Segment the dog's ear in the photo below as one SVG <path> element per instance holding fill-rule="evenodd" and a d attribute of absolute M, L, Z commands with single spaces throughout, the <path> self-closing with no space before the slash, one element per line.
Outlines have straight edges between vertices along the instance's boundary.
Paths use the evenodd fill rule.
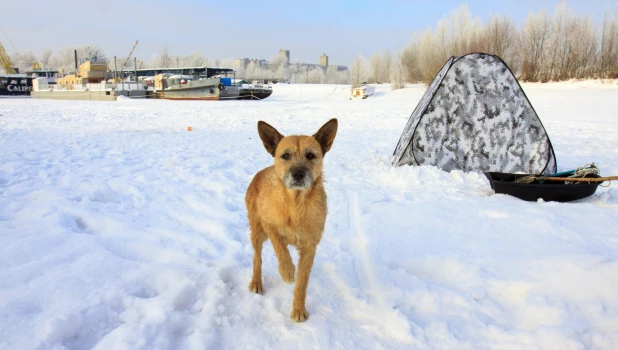
<path fill-rule="evenodd" d="M 279 133 L 276 129 L 263 121 L 258 121 L 258 132 L 263 144 L 269 154 L 270 153 L 274 158 L 276 149 L 278 144 L 284 136 Z"/>
<path fill-rule="evenodd" d="M 337 119 L 333 118 L 321 127 L 316 134 L 312 136 L 318 141 L 321 146 L 324 155 L 329 151 L 332 146 L 334 140 L 337 132 L 338 127 L 338 123 Z"/>

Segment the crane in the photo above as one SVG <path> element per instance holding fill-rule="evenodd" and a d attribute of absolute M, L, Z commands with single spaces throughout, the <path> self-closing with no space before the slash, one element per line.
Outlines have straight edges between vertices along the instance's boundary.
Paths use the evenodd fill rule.
<path fill-rule="evenodd" d="M 15 69 L 8 55 L 1 42 L 0 43 L 0 64 L 7 74 L 11 74 L 15 73 Z"/>
<path fill-rule="evenodd" d="M 138 42 L 137 40 L 133 47 L 129 54 L 129 55 L 125 61 L 121 69 L 121 70 L 118 75 L 122 74 L 123 71 L 126 66 L 127 62 L 128 63 L 135 48 L 138 44 Z"/>

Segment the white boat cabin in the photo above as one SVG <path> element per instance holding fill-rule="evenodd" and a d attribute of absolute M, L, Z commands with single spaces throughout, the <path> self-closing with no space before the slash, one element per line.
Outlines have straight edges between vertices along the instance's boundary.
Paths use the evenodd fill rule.
<path fill-rule="evenodd" d="M 352 89 L 351 95 L 350 99 L 365 99 L 375 93 L 375 89 L 373 86 L 369 85 L 361 85 L 363 86 L 356 87 Z"/>

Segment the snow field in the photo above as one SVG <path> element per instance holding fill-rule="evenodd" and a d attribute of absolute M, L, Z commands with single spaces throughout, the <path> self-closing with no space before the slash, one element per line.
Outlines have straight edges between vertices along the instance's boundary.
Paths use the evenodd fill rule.
<path fill-rule="evenodd" d="M 571 203 L 524 202 L 510 196 L 494 195 L 482 173 L 444 172 L 432 167 L 392 167 L 389 159 L 407 120 L 426 88 L 417 84 L 396 92 L 378 84 L 376 95 L 364 100 L 348 101 L 348 87 L 329 85 L 276 85 L 273 95 L 265 101 L 191 102 L 127 100 L 112 102 L 60 101 L 2 99 L 0 103 L 0 349 L 217 349 L 221 348 L 506 349 L 618 349 L 618 187 L 599 187 L 594 196 Z M 339 133 L 324 162 L 330 213 L 312 272 L 307 297 L 308 321 L 299 325 L 290 319 L 293 286 L 282 282 L 271 245 L 267 241 L 263 254 L 264 296 L 248 292 L 253 252 L 249 240 L 243 194 L 254 173 L 272 163 L 257 134 L 256 121 L 265 120 L 284 134 L 312 134 L 331 117 L 339 118 Z M 563 83 L 522 85 L 552 139 L 560 172 L 594 161 L 605 175 L 618 175 L 618 104 L 616 84 Z"/>

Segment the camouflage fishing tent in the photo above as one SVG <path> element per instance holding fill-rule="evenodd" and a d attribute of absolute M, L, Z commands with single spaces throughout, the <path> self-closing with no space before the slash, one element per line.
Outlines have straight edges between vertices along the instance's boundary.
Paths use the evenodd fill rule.
<path fill-rule="evenodd" d="M 450 58 L 432 82 L 410 117 L 394 152 L 393 165 L 433 165 L 445 170 L 516 172 L 547 174 L 556 172 L 556 159 L 550 140 L 538 116 L 518 82 L 504 61 L 497 56 L 481 53 L 472 53 Z"/>

